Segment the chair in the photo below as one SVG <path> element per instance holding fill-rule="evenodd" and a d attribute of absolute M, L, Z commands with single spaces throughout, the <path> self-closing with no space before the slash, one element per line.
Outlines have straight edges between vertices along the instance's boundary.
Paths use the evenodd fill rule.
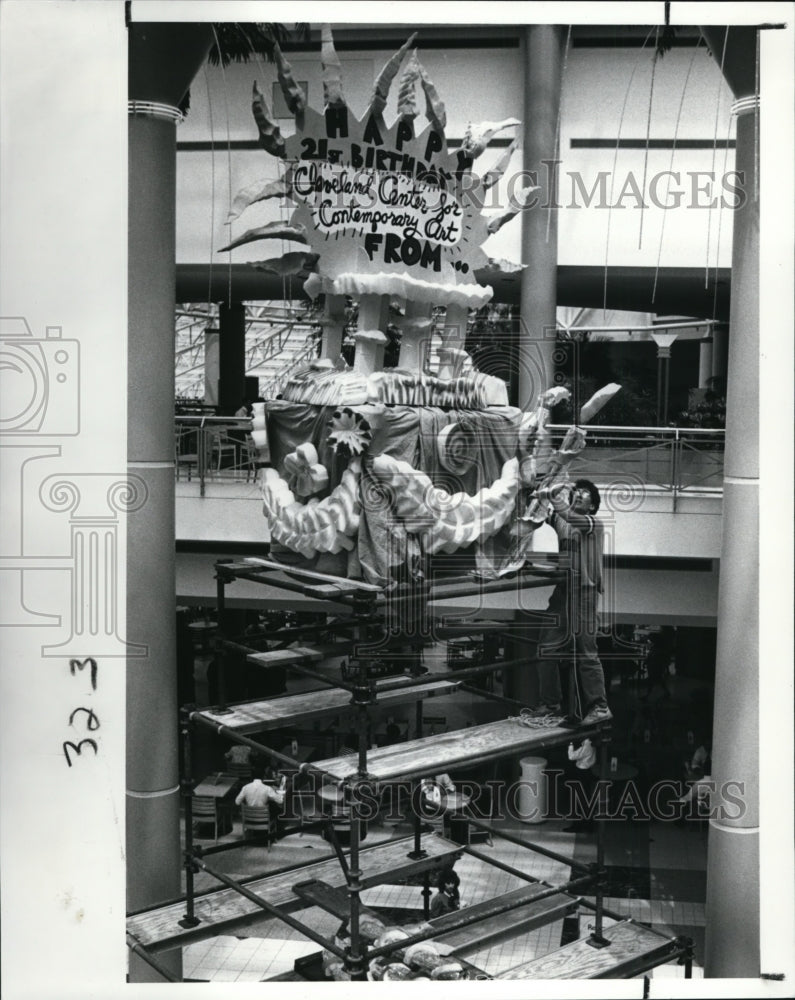
<path fill-rule="evenodd" d="M 219 833 L 224 825 L 223 821 L 232 819 L 226 807 L 220 804 L 217 798 L 210 796 L 194 796 L 192 800 L 192 814 L 194 825 L 213 823 L 215 844 L 218 843 Z"/>
<path fill-rule="evenodd" d="M 257 475 L 257 464 L 259 460 L 259 451 L 256 446 L 253 438 L 250 434 L 246 434 L 244 442 L 241 449 L 241 466 L 246 470 L 246 483 L 252 478 L 256 481 Z"/>
<path fill-rule="evenodd" d="M 242 827 L 244 838 L 251 831 L 258 834 L 267 833 L 267 849 L 270 850 L 271 842 L 275 828 L 275 823 L 269 806 L 255 807 L 243 803 L 241 808 L 242 820 Z"/>
<path fill-rule="evenodd" d="M 238 780 L 239 785 L 245 784 L 251 781 L 253 776 L 253 769 L 251 763 L 243 763 L 227 760 L 225 763 L 225 769 L 226 773 L 235 776 Z"/>
<path fill-rule="evenodd" d="M 220 475 L 224 457 L 231 455 L 231 464 L 233 468 L 236 463 L 237 446 L 230 438 L 226 430 L 218 428 L 206 428 L 209 447 L 208 452 L 211 466 L 214 463 L 216 472 Z"/>
<path fill-rule="evenodd" d="M 176 480 L 179 481 L 180 477 L 180 468 L 187 468 L 187 481 L 191 482 L 191 471 L 194 466 L 198 468 L 198 453 L 183 453 L 182 449 L 184 440 L 187 436 L 186 432 L 178 426 L 175 430 L 175 458 Z"/>

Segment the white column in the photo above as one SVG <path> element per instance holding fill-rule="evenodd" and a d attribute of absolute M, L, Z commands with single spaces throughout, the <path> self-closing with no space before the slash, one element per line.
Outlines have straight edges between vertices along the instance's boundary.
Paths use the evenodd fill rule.
<path fill-rule="evenodd" d="M 369 294 L 362 296 L 359 302 L 358 325 L 353 369 L 364 376 L 383 369 L 384 351 L 387 339 L 381 328 L 386 325 L 386 314 L 388 310 L 388 299 L 384 296 Z"/>
<path fill-rule="evenodd" d="M 320 359 L 328 359 L 335 362 L 341 354 L 345 323 L 345 295 L 326 294 L 324 312 L 322 320 L 322 343 L 320 355 Z"/>
<path fill-rule="evenodd" d="M 430 347 L 431 332 L 430 306 L 426 303 L 407 301 L 405 309 L 405 314 L 401 327 L 401 334 L 399 364 L 399 368 L 419 373 L 423 371 Z"/>
<path fill-rule="evenodd" d="M 725 52 L 724 73 L 736 96 L 746 98 L 737 104 L 736 169 L 744 178 L 745 202 L 733 212 L 733 224 L 723 516 L 720 570 L 712 758 L 716 788 L 709 834 L 706 909 L 705 976 L 758 978 L 760 972 L 759 857 L 759 614 L 759 538 L 759 209 L 756 180 L 755 123 L 755 86 L 756 28 L 730 28 L 726 39 L 724 28 L 701 28 L 714 55 Z M 720 793 L 728 781 L 742 785 L 742 811 Z"/>

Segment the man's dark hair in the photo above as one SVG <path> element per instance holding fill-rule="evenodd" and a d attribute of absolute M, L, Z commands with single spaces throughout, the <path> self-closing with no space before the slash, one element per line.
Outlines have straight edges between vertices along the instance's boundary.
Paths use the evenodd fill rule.
<path fill-rule="evenodd" d="M 601 502 L 601 496 L 599 491 L 595 484 L 589 480 L 584 478 L 577 480 L 574 484 L 574 490 L 581 489 L 588 489 L 591 499 L 592 513 L 595 514 L 598 512 Z"/>

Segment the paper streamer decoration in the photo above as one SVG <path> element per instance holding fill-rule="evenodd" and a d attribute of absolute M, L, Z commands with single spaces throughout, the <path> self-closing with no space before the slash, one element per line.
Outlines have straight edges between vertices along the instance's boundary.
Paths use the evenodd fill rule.
<path fill-rule="evenodd" d="M 285 143 L 278 126 L 273 118 L 264 96 L 255 80 L 253 87 L 252 110 L 259 131 L 260 145 L 268 152 L 280 158 L 285 157 Z"/>
<path fill-rule="evenodd" d="M 426 115 L 432 126 L 440 132 L 444 132 L 447 122 L 445 106 L 423 66 L 418 62 L 421 84 L 426 97 Z"/>
<path fill-rule="evenodd" d="M 620 384 L 614 383 L 610 383 L 596 391 L 582 407 L 580 411 L 580 423 L 584 424 L 589 422 L 615 395 L 621 388 Z"/>
<path fill-rule="evenodd" d="M 484 190 L 488 190 L 503 177 L 512 157 L 518 146 L 518 142 L 515 138 L 506 150 L 501 156 L 493 168 L 486 173 L 483 178 L 483 186 Z"/>
<path fill-rule="evenodd" d="M 346 105 L 342 90 L 341 64 L 335 49 L 330 25 L 323 23 L 321 30 L 321 62 L 323 74 L 323 84 L 324 102 L 325 106 Z"/>
<path fill-rule="evenodd" d="M 398 117 L 413 122 L 419 113 L 416 102 L 416 85 L 420 75 L 416 51 L 410 57 L 401 79 L 398 95 Z"/>
<path fill-rule="evenodd" d="M 248 230 L 242 235 L 217 252 L 225 252 L 245 244 L 265 239 L 284 239 L 306 244 L 308 241 L 305 227 L 301 225 L 291 225 L 283 221 L 274 221 L 263 226 Z"/>
<path fill-rule="evenodd" d="M 370 113 L 378 118 L 383 116 L 391 84 L 397 74 L 403 59 L 418 35 L 415 32 L 388 61 L 382 69 L 376 81 L 369 108 Z"/>
<path fill-rule="evenodd" d="M 278 44 L 274 41 L 274 54 L 277 67 L 278 80 L 287 105 L 292 114 L 298 117 L 302 116 L 307 106 L 307 100 L 304 91 L 294 79 L 291 65 L 284 57 Z"/>
<path fill-rule="evenodd" d="M 258 181 L 241 190 L 235 197 L 227 217 L 227 222 L 233 221 L 250 205 L 272 198 L 291 197 L 292 188 L 283 177 L 278 179 L 264 182 Z"/>
<path fill-rule="evenodd" d="M 530 186 L 520 189 L 517 193 L 513 202 L 507 210 L 491 218 L 488 224 L 488 232 L 493 235 L 521 211 L 529 207 L 530 197 L 534 191 L 540 190 L 538 186 Z"/>
<path fill-rule="evenodd" d="M 318 254 L 300 251 L 291 251 L 278 258 L 270 258 L 265 260 L 251 262 L 249 265 L 259 270 L 270 272 L 282 276 L 301 274 L 311 270 L 317 265 Z"/>
<path fill-rule="evenodd" d="M 475 159 L 481 155 L 495 135 L 506 128 L 518 126 L 522 122 L 512 117 L 499 122 L 493 122 L 489 121 L 483 122 L 473 128 L 470 124 L 467 128 L 462 147 L 462 151 L 467 158 Z"/>

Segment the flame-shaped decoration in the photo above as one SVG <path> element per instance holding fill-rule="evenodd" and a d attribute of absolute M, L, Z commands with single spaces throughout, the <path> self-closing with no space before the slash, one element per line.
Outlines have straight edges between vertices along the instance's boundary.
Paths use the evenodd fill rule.
<path fill-rule="evenodd" d="M 419 78 L 419 66 L 417 60 L 416 51 L 413 51 L 401 79 L 398 97 L 398 117 L 412 122 L 418 115 L 418 110 L 416 102 L 416 85 Z"/>

